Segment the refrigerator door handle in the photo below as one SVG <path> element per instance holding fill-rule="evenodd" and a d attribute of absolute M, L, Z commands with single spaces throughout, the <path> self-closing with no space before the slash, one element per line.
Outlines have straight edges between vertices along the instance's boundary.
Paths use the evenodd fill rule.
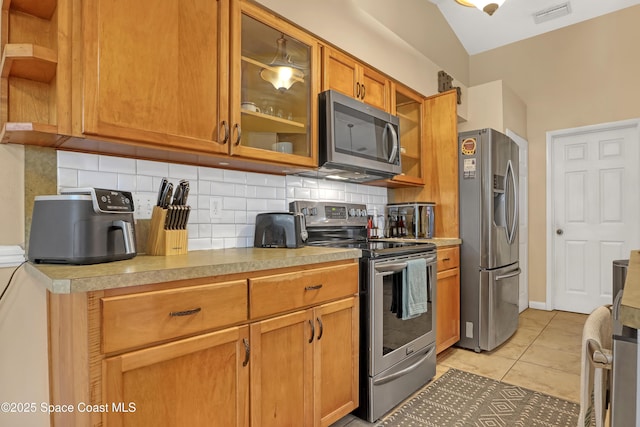
<path fill-rule="evenodd" d="M 521 274 L 521 270 L 519 267 L 518 269 L 503 275 L 499 275 L 495 277 L 495 281 L 497 281 L 509 278 L 520 275 Z"/>
<path fill-rule="evenodd" d="M 511 183 L 513 187 L 513 203 L 514 205 L 512 223 L 510 228 L 507 232 L 507 239 L 510 245 L 514 242 L 515 237 L 518 218 L 518 190 L 516 184 L 516 178 L 514 173 L 512 163 L 509 159 L 507 166 L 507 175 L 506 179 L 508 179 L 509 175 L 511 176 Z M 507 203 L 505 203 L 505 218 L 507 213 Z M 511 202 L 511 199 L 508 200 Z"/>

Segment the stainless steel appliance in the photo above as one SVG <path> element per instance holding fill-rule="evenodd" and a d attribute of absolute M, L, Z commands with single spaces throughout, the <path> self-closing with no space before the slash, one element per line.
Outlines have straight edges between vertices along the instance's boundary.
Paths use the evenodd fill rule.
<path fill-rule="evenodd" d="M 303 213 L 309 237 L 308 245 L 360 248 L 364 256 L 360 259 L 360 404 L 355 413 L 372 423 L 434 377 L 436 364 L 435 345 L 436 317 L 436 247 L 431 243 L 421 243 L 413 241 L 367 240 L 367 211 L 365 205 L 340 203 L 296 201 L 290 204 L 290 211 Z M 415 284 L 422 293 L 424 305 L 420 313 L 411 315 L 402 305 L 403 297 L 407 296 L 404 280 L 409 280 L 421 277 Z"/>
<path fill-rule="evenodd" d="M 289 248 L 297 248 L 302 247 L 307 239 L 307 232 L 305 227 L 304 218 L 301 214 L 297 214 L 292 212 L 272 212 L 270 213 L 261 213 L 256 216 L 254 243 L 254 247 Z"/>
<path fill-rule="evenodd" d="M 511 337 L 518 327 L 519 303 L 518 202 L 518 172 L 519 158 L 518 147 L 509 137 L 492 129 L 483 129 L 459 134 L 459 183 L 460 235 L 462 242 L 460 255 L 461 285 L 461 338 L 457 345 L 477 351 L 494 349 Z"/>
<path fill-rule="evenodd" d="M 128 259 L 136 256 L 136 249 L 133 213 L 134 207 L 131 192 L 94 188 L 66 189 L 65 194 L 40 196 L 35 197 L 28 251 L 28 257 L 31 262 L 40 263 L 89 264 Z"/>
<path fill-rule="evenodd" d="M 413 203 L 392 203 L 387 205 L 387 224 L 395 222 L 397 228 L 389 227 L 389 235 L 386 237 L 397 237 L 418 238 L 430 239 L 434 237 L 435 203 L 411 202 Z M 397 225 L 399 218 L 404 225 L 405 232 L 399 231 Z"/>
<path fill-rule="evenodd" d="M 629 260 L 613 260 L 613 314 L 612 318 L 613 346 L 613 359 L 610 389 L 611 403 L 610 415 L 611 421 L 611 426 L 620 427 L 634 427 L 638 425 L 636 421 L 637 357 L 637 329 L 624 326 L 621 322 L 619 316 L 620 305 L 624 289 Z"/>
<path fill-rule="evenodd" d="M 320 131 L 319 170 L 300 172 L 298 175 L 347 181 L 358 183 L 390 178 L 401 173 L 400 157 L 399 118 L 332 90 L 319 93 L 319 125 Z"/>

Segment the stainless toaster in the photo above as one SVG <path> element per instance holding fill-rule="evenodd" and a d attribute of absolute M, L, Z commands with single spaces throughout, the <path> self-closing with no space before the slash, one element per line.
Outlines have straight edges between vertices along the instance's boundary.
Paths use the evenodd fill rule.
<path fill-rule="evenodd" d="M 133 258 L 136 254 L 135 234 L 133 213 L 134 207 L 131 192 L 93 188 L 63 190 L 61 195 L 36 196 L 34 205 L 28 250 L 28 259 L 35 263 L 92 264 Z"/>
<path fill-rule="evenodd" d="M 283 212 L 273 212 L 269 213 L 261 213 L 256 216 L 254 246 L 261 248 L 269 247 L 274 248 L 298 248 L 303 246 L 307 239 L 307 234 L 304 217 L 301 213 Z"/>

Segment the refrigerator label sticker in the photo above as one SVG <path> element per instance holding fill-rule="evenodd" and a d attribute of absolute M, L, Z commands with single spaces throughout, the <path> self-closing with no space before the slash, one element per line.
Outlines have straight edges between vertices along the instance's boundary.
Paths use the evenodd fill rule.
<path fill-rule="evenodd" d="M 476 175 L 476 158 L 471 158 L 467 159 L 464 159 L 463 166 L 463 178 L 466 179 L 475 179 Z"/>
<path fill-rule="evenodd" d="M 462 141 L 461 148 L 461 153 L 464 155 L 474 155 L 476 152 L 477 143 L 476 142 L 476 138 L 467 138 Z"/>

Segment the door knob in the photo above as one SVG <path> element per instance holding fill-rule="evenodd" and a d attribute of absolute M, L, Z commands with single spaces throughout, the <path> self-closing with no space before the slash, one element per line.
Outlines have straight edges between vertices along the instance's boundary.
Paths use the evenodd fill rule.
<path fill-rule="evenodd" d="M 563 230 L 561 229 L 557 229 L 556 232 L 557 235 L 563 235 Z"/>

